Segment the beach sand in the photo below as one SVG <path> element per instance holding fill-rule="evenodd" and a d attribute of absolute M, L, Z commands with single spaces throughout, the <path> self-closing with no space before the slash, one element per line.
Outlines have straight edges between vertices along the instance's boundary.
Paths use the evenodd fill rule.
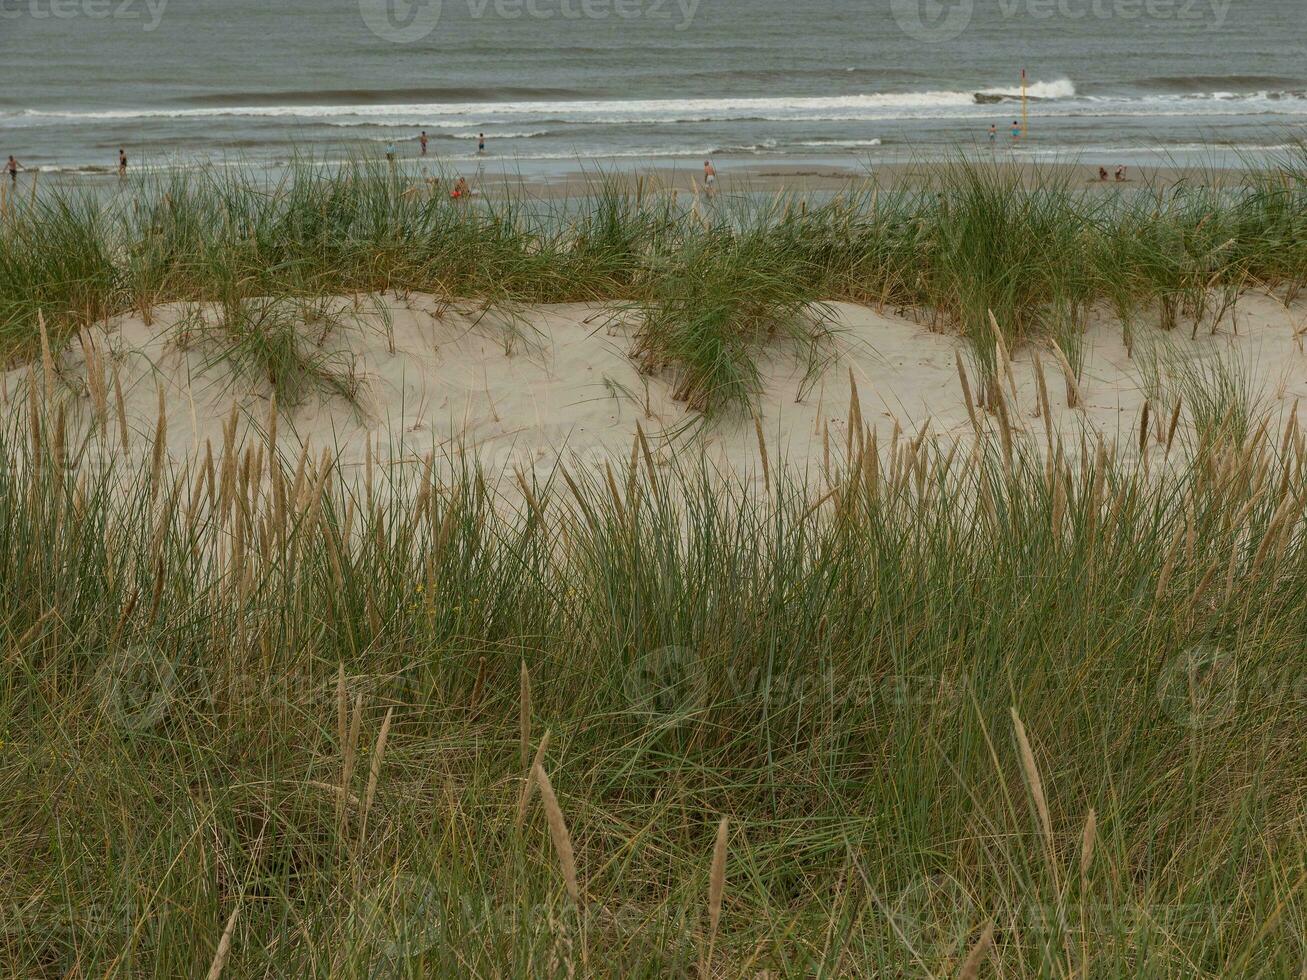
<path fill-rule="evenodd" d="M 280 452 L 293 462 L 306 445 L 314 455 L 329 450 L 349 466 L 369 456 L 398 465 L 470 451 L 492 472 L 549 474 L 560 461 L 580 465 L 629 459 L 638 425 L 663 461 L 685 452 L 745 481 L 762 479 L 755 419 L 741 410 L 708 420 L 672 399 L 673 374 L 644 375 L 630 356 L 631 315 L 595 303 L 518 308 L 511 317 L 473 302 L 446 304 L 430 296 L 389 296 L 331 302 L 346 317 L 322 339 L 319 327 L 305 328 L 304 341 L 355 396 L 310 389 L 299 404 L 278 404 L 277 437 Z M 1252 292 L 1242 297 L 1235 321 L 1164 333 L 1151 324 L 1137 328 L 1133 357 L 1127 353 L 1120 328 L 1107 317 L 1096 317 L 1085 338 L 1080 407 L 1069 408 L 1066 387 L 1050 349 L 1030 344 L 1012 354 L 1017 437 L 1038 448 L 1045 442 L 1034 364 L 1039 355 L 1047 378 L 1054 429 L 1076 443 L 1083 430 L 1134 453 L 1144 400 L 1170 404 L 1185 372 L 1221 364 L 1240 378 L 1272 424 L 1282 425 L 1307 395 L 1307 307 Z M 973 432 L 958 374 L 959 354 L 975 389 L 977 372 L 965 341 L 885 312 L 841 302 L 828 306 L 836 339 L 823 370 L 815 374 L 785 350 L 771 350 L 762 360 L 763 390 L 755 405 L 771 464 L 814 473 L 847 445 L 852 388 L 883 450 L 897 430 L 939 442 L 970 441 Z M 206 441 L 217 454 L 234 411 L 239 440 L 267 430 L 273 390 L 267 378 L 237 373 L 212 336 L 180 305 L 156 308 L 151 326 L 137 316 L 118 318 L 91 331 L 92 363 L 103 365 L 109 407 L 104 436 L 91 435 L 94 402 L 83 345 L 74 341 L 58 359 L 52 388 L 70 423 L 70 450 L 84 444 L 85 458 L 150 459 L 162 392 L 168 453 L 177 463 L 203 452 Z M 40 362 L 0 375 L 11 422 L 22 411 L 29 382 L 46 388 Z M 121 389 L 128 439 L 123 449 L 112 374 Z M 1160 430 L 1147 451 L 1161 455 Z M 996 428 L 995 419 L 980 412 L 981 425 Z M 1176 438 L 1186 439 L 1187 419 Z"/>
<path fill-rule="evenodd" d="M 838 165 L 830 162 L 792 163 L 714 158 L 721 194 L 788 192 L 803 196 L 833 194 L 859 187 L 887 190 L 917 189 L 929 186 L 947 168 L 959 161 L 928 160 L 888 163 Z M 1096 175 L 1100 165 L 1113 172 L 1117 160 L 1086 157 L 1083 162 L 1015 161 L 1006 146 L 992 153 L 969 154 L 968 160 L 982 166 L 992 165 L 1027 188 L 1063 181 L 1072 190 L 1084 189 L 1094 193 L 1126 192 L 1152 186 L 1171 187 L 1182 183 L 1194 186 L 1234 186 L 1246 179 L 1246 171 L 1239 169 L 1151 166 L 1128 166 L 1125 181 L 1100 181 Z M 545 199 L 580 197 L 591 191 L 600 172 L 633 193 L 638 189 L 694 194 L 702 191 L 702 160 L 677 166 L 659 165 L 633 170 L 608 171 L 598 167 L 554 177 L 516 178 L 488 171 L 477 179 L 477 189 L 489 198 L 517 191 Z M 467 173 L 467 167 L 452 166 L 451 172 Z"/>

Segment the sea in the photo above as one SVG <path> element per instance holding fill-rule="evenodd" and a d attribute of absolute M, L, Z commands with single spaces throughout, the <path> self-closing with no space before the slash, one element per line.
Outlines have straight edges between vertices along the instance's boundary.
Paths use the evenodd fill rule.
<path fill-rule="evenodd" d="M 394 150 L 416 165 L 545 176 L 595 167 L 772 165 L 861 166 L 971 152 L 1108 165 L 1139 162 L 1236 166 L 1287 151 L 1307 136 L 1307 0 L 0 0 L 0 159 L 11 153 L 27 168 L 109 180 L 121 146 L 134 170 L 214 166 L 279 167 L 296 158 L 328 163 Z M 420 157 L 419 134 L 428 135 L 428 156 Z"/>

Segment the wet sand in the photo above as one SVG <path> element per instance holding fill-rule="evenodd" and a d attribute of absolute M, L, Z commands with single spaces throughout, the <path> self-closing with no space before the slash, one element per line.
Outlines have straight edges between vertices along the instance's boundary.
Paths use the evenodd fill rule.
<path fill-rule="evenodd" d="M 735 161 L 713 160 L 718 174 L 719 195 L 784 193 L 817 198 L 857 189 L 908 190 L 929 188 L 939 182 L 948 162 L 930 161 L 867 165 L 837 165 L 830 162 L 776 163 L 763 160 Z M 1125 181 L 1113 180 L 1115 163 L 1042 163 L 1012 162 L 1001 154 L 994 161 L 982 156 L 970 161 L 984 167 L 995 166 L 1003 176 L 1018 180 L 1026 189 L 1055 184 L 1074 190 L 1108 194 L 1187 184 L 1197 187 L 1232 187 L 1243 181 L 1245 170 L 1149 166 L 1127 167 Z M 632 192 L 703 195 L 702 167 L 661 165 L 637 170 L 579 169 L 560 177 L 520 177 L 485 172 L 475 186 L 481 196 L 497 198 L 513 192 L 546 199 L 578 198 L 590 194 L 601 175 Z M 1101 165 L 1109 171 L 1108 181 L 1099 181 L 1096 168 Z M 457 173 L 468 175 L 469 167 L 456 168 Z"/>

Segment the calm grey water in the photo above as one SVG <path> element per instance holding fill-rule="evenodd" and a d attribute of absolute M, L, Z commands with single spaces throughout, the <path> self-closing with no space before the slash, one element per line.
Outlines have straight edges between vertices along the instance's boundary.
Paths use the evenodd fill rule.
<path fill-rule="evenodd" d="M 0 151 L 31 167 L 93 173 L 112 168 L 120 144 L 135 166 L 183 166 L 201 161 L 275 164 L 297 152 L 330 161 L 397 142 L 401 156 L 416 157 L 419 130 L 429 133 L 431 157 L 458 167 L 509 167 L 529 174 L 576 169 L 577 162 L 701 164 L 703 158 L 856 163 L 946 151 L 960 144 L 989 152 L 988 126 L 998 126 L 995 153 L 1118 162 L 1152 157 L 1222 159 L 1267 152 L 1304 135 L 1307 124 L 1307 0 L 554 0 L 0 0 Z M 1022 66 L 1028 70 L 1030 130 L 1020 145 L 1010 139 Z M 481 131 L 488 140 L 485 155 L 475 153 Z"/>

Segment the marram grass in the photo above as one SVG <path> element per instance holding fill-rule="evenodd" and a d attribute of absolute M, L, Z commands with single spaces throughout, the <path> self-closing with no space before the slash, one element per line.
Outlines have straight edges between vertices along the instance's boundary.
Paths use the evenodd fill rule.
<path fill-rule="evenodd" d="M 993 380 L 992 313 L 1011 350 L 1028 338 L 1053 341 L 1078 372 L 1082 331 L 1091 307 L 1111 309 L 1131 342 L 1142 324 L 1173 330 L 1226 317 L 1246 288 L 1274 289 L 1291 299 L 1307 282 L 1307 151 L 1301 147 L 1232 179 L 1228 174 L 1102 193 L 1075 186 L 1063 171 L 1036 168 L 1026 173 L 964 160 L 925 168 L 916 187 L 883 191 L 872 179 L 822 201 L 744 193 L 693 202 L 642 177 L 632 185 L 600 174 L 581 199 L 547 202 L 513 189 L 462 205 L 377 163 L 360 161 L 330 170 L 300 163 L 278 180 L 235 169 L 147 177 L 108 199 L 59 188 L 9 203 L 0 216 L 0 358 L 10 363 L 36 354 L 38 313 L 45 315 L 57 347 L 106 316 L 133 312 L 149 320 L 156 306 L 174 301 L 215 304 L 225 312 L 222 348 L 257 369 L 280 364 L 276 384 L 297 388 L 301 380 L 331 387 L 337 373 L 308 362 L 282 327 L 319 298 L 411 292 L 483 300 L 510 310 L 523 303 L 595 301 L 642 314 L 634 351 L 647 367 L 676 369 L 678 395 L 704 411 L 744 403 L 756 393 L 758 346 L 780 335 L 818 359 L 829 328 L 816 301 L 848 299 L 901 311 L 971 338 L 989 385 Z M 267 321 L 267 338 L 250 330 Z"/>
<path fill-rule="evenodd" d="M 457 458 L 342 480 L 330 453 L 275 458 L 257 437 L 176 469 L 161 457 L 135 471 L 73 466 L 60 418 L 42 413 L 4 435 L 0 485 L 0 828 L 5 844 L 0 974 L 28 977 L 833 976 L 1297 977 L 1307 961 L 1307 788 L 1303 736 L 1307 712 L 1307 442 L 1296 426 L 1213 427 L 1150 449 L 1150 467 L 1098 445 L 982 437 L 950 447 L 920 436 L 880 447 L 859 431 L 823 476 L 802 480 L 773 459 L 765 491 L 682 460 L 654 468 L 639 449 L 604 473 L 563 471 L 522 491 Z"/>

